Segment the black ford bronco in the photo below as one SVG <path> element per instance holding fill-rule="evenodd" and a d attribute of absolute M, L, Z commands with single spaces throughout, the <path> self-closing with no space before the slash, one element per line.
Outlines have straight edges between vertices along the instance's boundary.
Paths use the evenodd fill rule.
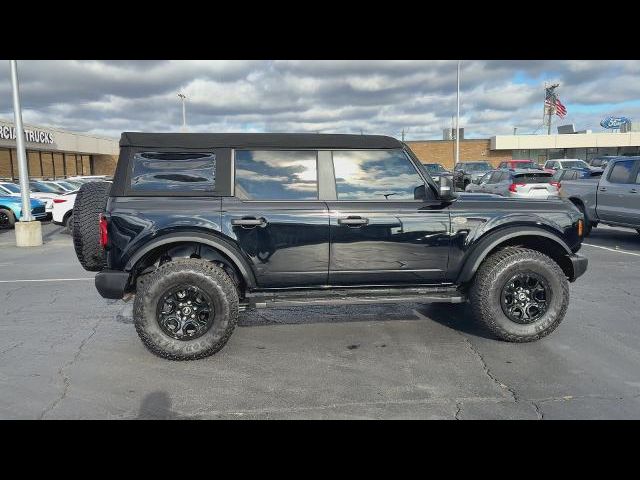
<path fill-rule="evenodd" d="M 122 133 L 120 155 L 113 183 L 87 183 L 79 190 L 74 208 L 74 247 L 84 269 L 99 272 L 94 281 L 102 297 L 121 300 L 135 294 L 134 315 L 136 329 L 144 344 L 154 353 L 168 359 L 198 359 L 212 354 L 224 347 L 236 324 L 239 312 L 246 308 L 405 302 L 470 302 L 476 318 L 501 339 L 517 342 L 534 341 L 552 332 L 564 318 L 569 303 L 569 284 L 585 272 L 588 260 L 577 254 L 582 242 L 583 215 L 566 200 L 527 200 L 453 193 L 451 180 L 444 176 L 438 186 L 407 146 L 391 137 L 360 135 L 282 134 L 180 134 Z"/>

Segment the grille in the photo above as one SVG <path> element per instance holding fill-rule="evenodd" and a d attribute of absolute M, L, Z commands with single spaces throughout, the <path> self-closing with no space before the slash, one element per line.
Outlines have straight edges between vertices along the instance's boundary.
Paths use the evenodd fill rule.
<path fill-rule="evenodd" d="M 40 206 L 32 209 L 32 214 L 36 215 L 37 214 L 41 214 L 45 213 L 45 206 Z"/>

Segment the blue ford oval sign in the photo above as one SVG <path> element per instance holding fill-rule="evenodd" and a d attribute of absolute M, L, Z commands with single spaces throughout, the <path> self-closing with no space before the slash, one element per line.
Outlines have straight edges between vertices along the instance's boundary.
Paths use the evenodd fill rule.
<path fill-rule="evenodd" d="M 600 122 L 601 126 L 606 129 L 617 129 L 621 128 L 621 126 L 625 124 L 630 123 L 629 119 L 625 117 L 607 117 Z"/>

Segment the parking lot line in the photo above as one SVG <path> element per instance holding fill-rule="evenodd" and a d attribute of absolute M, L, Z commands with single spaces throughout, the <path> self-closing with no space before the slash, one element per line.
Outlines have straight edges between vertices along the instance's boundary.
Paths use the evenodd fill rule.
<path fill-rule="evenodd" d="M 618 253 L 622 253 L 636 256 L 640 256 L 640 253 L 631 252 L 623 250 L 610 248 L 608 247 L 601 246 L 584 243 L 581 245 L 607 250 Z"/>
<path fill-rule="evenodd" d="M 85 277 L 81 278 L 65 278 L 43 279 L 30 279 L 8 280 L 0 280 L 0 283 L 12 283 L 35 282 L 48 282 L 71 281 L 77 281 L 94 280 L 95 277 Z"/>

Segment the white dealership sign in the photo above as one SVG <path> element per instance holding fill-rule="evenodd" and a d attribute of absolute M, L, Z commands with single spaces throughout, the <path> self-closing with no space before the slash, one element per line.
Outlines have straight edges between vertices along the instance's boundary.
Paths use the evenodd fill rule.
<path fill-rule="evenodd" d="M 28 142 L 44 144 L 53 144 L 54 142 L 53 134 L 49 132 L 38 130 L 25 129 L 25 140 Z M 16 132 L 15 127 L 11 127 L 6 125 L 0 125 L 0 139 L 9 140 L 16 140 Z"/>

